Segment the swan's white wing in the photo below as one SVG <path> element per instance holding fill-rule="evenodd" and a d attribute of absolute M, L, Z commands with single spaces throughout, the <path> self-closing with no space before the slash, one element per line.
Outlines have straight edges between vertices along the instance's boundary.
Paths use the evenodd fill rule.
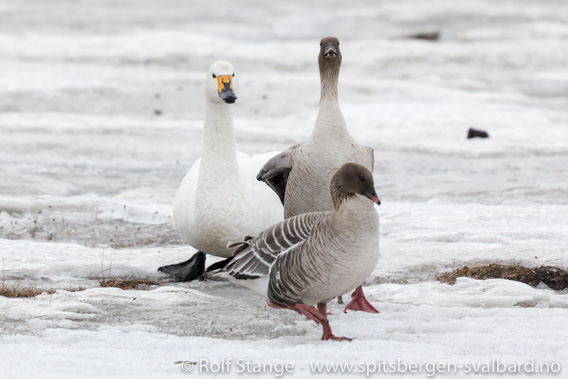
<path fill-rule="evenodd" d="M 260 154 L 251 156 L 237 151 L 242 196 L 245 208 L 248 214 L 245 222 L 248 228 L 244 234 L 255 235 L 261 232 L 271 225 L 283 220 L 284 216 L 283 207 L 277 195 L 267 186 L 256 179 L 256 175 L 267 159 L 274 156 L 275 152 Z"/>
<path fill-rule="evenodd" d="M 173 207 L 173 221 L 176 232 L 187 242 L 191 241 L 190 232 L 195 213 L 195 202 L 200 165 L 201 159 L 198 159 L 193 165 L 183 179 L 175 195 Z"/>

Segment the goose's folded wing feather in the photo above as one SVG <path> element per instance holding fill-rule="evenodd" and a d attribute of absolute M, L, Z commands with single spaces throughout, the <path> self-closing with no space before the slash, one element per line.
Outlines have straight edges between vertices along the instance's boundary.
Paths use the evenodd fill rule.
<path fill-rule="evenodd" d="M 257 175 L 257 180 L 263 181 L 273 190 L 274 190 L 281 200 L 282 204 L 284 204 L 284 199 L 288 177 L 292 168 L 289 153 L 302 144 L 298 144 L 275 156 L 268 161 L 265 164 Z"/>
<path fill-rule="evenodd" d="M 269 275 L 270 269 L 279 255 L 305 242 L 312 232 L 314 228 L 326 214 L 322 212 L 313 212 L 299 215 L 285 220 L 267 229 L 255 238 L 234 244 L 239 246 L 236 250 L 232 258 L 225 266 L 223 270 L 230 275 L 237 279 L 254 279 Z"/>

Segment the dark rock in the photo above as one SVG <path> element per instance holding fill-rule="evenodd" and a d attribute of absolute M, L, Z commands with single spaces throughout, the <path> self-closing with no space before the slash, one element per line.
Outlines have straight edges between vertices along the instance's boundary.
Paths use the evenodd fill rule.
<path fill-rule="evenodd" d="M 406 38 L 413 39 L 418 39 L 432 41 L 438 41 L 440 37 L 440 33 L 439 31 L 436 31 L 432 32 L 427 32 L 414 34 L 406 36 Z"/>
<path fill-rule="evenodd" d="M 157 109 L 155 111 L 154 109 L 154 114 L 160 116 L 158 115 L 162 115 L 162 111 Z"/>
<path fill-rule="evenodd" d="M 471 128 L 470 128 L 468 132 L 467 138 L 470 139 L 478 137 L 479 138 L 489 138 L 489 134 L 486 131 L 478 130 Z"/>

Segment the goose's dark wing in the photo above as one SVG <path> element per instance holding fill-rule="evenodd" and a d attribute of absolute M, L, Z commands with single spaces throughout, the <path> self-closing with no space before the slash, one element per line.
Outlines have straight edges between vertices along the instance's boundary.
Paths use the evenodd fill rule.
<path fill-rule="evenodd" d="M 287 182 L 288 177 L 292 168 L 289 154 L 301 144 L 297 144 L 285 151 L 275 156 L 268 161 L 265 164 L 257 175 L 257 180 L 265 182 L 270 188 L 274 190 L 281 200 L 282 204 L 284 204 L 284 200 Z"/>
<path fill-rule="evenodd" d="M 323 212 L 314 212 L 299 215 L 285 220 L 267 229 L 255 238 L 229 245 L 231 247 L 237 247 L 234 256 L 224 261 L 222 270 L 237 279 L 243 280 L 250 279 L 255 279 L 269 275 L 270 269 L 279 255 L 291 249 L 300 245 L 306 241 L 312 233 L 314 228 L 327 213 Z M 210 267 L 209 271 L 215 269 L 220 269 L 219 265 L 216 267 Z"/>

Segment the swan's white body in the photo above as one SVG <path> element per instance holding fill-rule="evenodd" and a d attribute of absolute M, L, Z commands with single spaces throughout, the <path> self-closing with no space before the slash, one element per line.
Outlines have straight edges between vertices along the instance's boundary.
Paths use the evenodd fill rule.
<path fill-rule="evenodd" d="M 236 151 L 233 130 L 233 123 L 230 105 L 224 102 L 218 95 L 216 79 L 212 76 L 231 75 L 235 72 L 229 62 L 216 62 L 211 67 L 205 79 L 206 110 L 204 124 L 203 156 L 196 161 L 181 183 L 174 200 L 174 226 L 176 231 L 188 244 L 205 253 L 228 258 L 234 251 L 226 247 L 229 242 L 240 241 L 246 235 L 257 235 L 265 229 L 283 219 L 283 208 L 277 195 L 263 183 L 256 180 L 256 175 L 265 162 L 276 154 L 275 152 L 252 156 Z"/>
<path fill-rule="evenodd" d="M 177 192 L 174 202 L 174 224 L 176 232 L 189 244 L 199 250 L 216 256 L 230 257 L 234 250 L 226 248 L 227 243 L 241 240 L 246 235 L 257 235 L 267 227 L 283 220 L 283 208 L 276 194 L 262 182 L 256 181 L 255 176 L 265 162 L 276 153 L 272 153 L 250 156 L 240 152 L 232 151 L 236 156 L 237 170 L 231 172 L 222 168 L 212 169 L 201 158 L 194 164 L 183 180 Z"/>

